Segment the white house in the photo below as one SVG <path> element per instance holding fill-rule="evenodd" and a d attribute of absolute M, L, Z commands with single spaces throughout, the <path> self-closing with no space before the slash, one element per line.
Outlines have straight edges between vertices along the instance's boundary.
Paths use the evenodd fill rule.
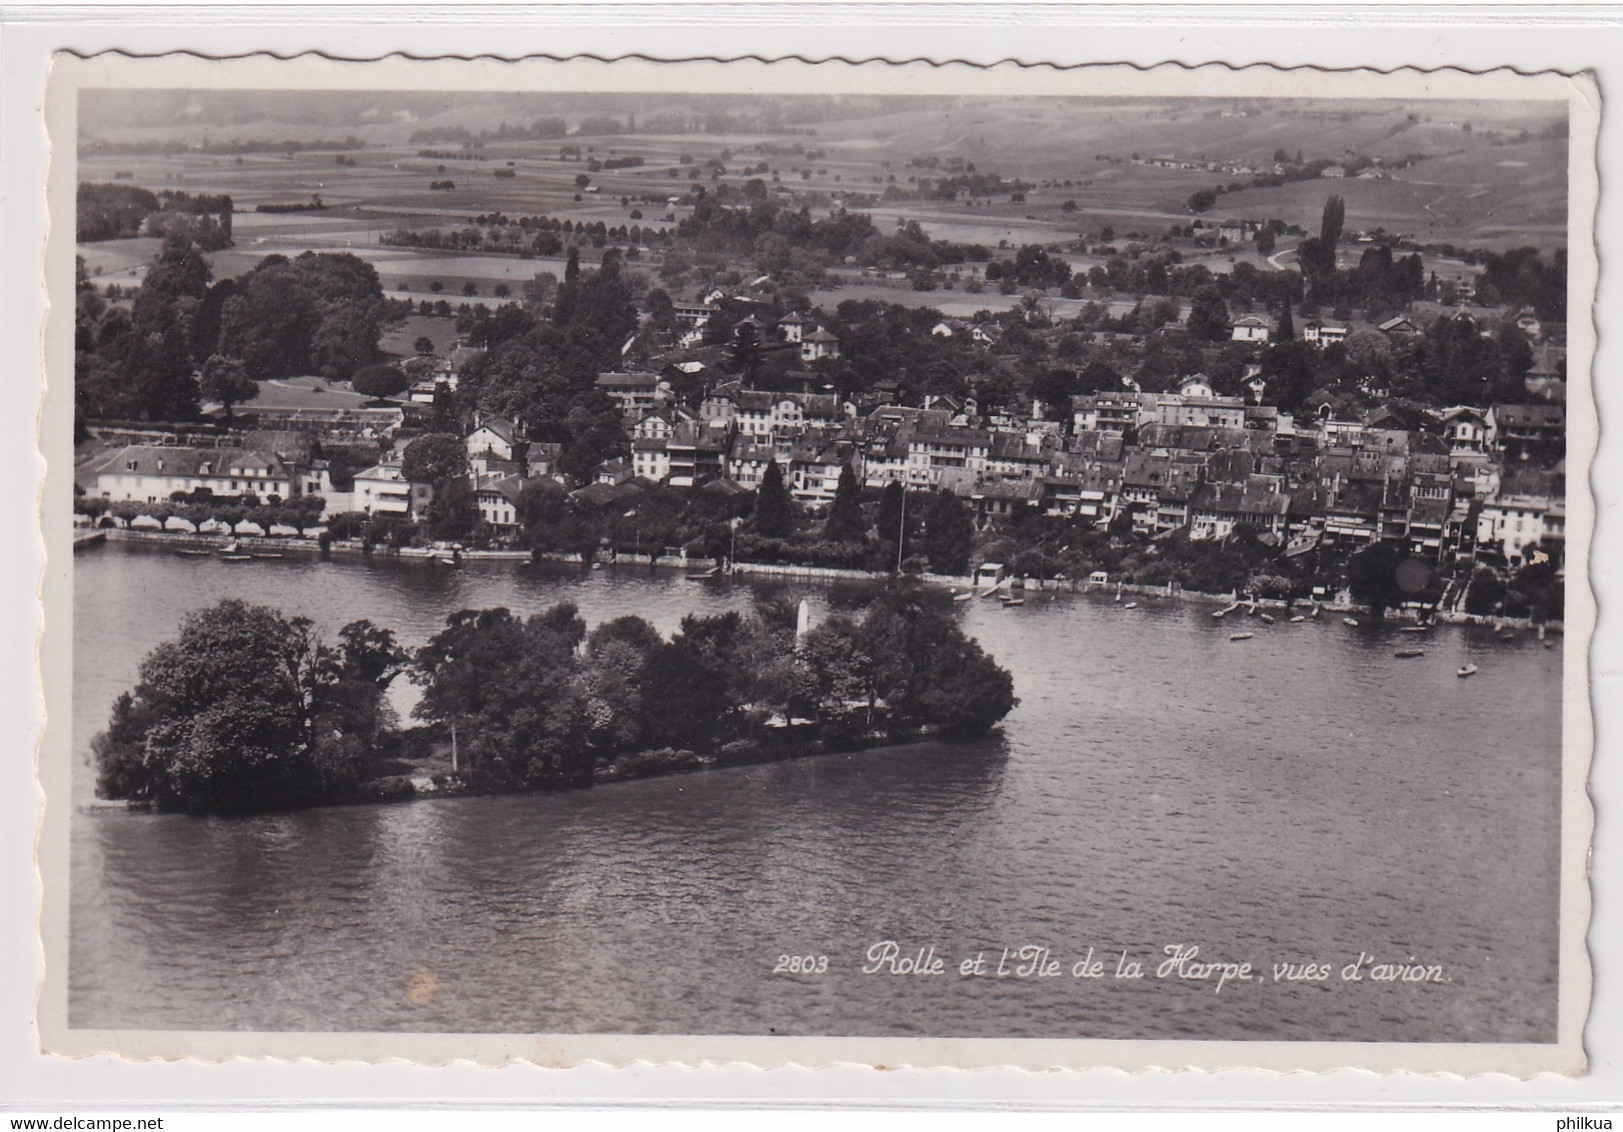
<path fill-rule="evenodd" d="M 251 495 L 287 499 L 302 494 L 297 472 L 276 456 L 237 448 L 196 448 L 131 445 L 105 456 L 93 471 L 95 492 L 105 499 L 150 502 L 166 501 L 175 493 L 187 494 L 201 490 L 220 496 Z"/>
<path fill-rule="evenodd" d="M 514 459 L 519 440 L 518 431 L 514 422 L 502 417 L 493 417 L 482 420 L 464 440 L 469 457 L 489 455 L 505 461 Z"/>
<path fill-rule="evenodd" d="M 399 458 L 392 458 L 355 474 L 352 492 L 355 509 L 371 515 L 396 515 L 404 517 L 418 513 L 432 499 L 433 487 L 427 484 L 412 484 L 405 479 Z"/>
<path fill-rule="evenodd" d="M 1267 323 L 1255 316 L 1246 316 L 1236 321 L 1232 326 L 1231 340 L 1237 342 L 1250 342 L 1265 343 L 1269 341 L 1271 332 Z"/>
<path fill-rule="evenodd" d="M 1302 334 L 1302 341 L 1324 347 L 1339 342 L 1345 341 L 1348 334 L 1348 328 L 1341 326 L 1331 326 L 1314 321 L 1307 324 L 1304 328 Z"/>
<path fill-rule="evenodd" d="M 840 354 L 840 347 L 838 338 L 819 325 L 816 330 L 804 336 L 801 340 L 801 357 L 804 362 L 813 362 L 823 358 L 838 358 Z"/>
<path fill-rule="evenodd" d="M 785 342 L 793 344 L 801 344 L 808 324 L 805 318 L 798 313 L 791 313 L 779 321 L 778 326 L 783 332 L 783 338 Z"/>
<path fill-rule="evenodd" d="M 504 532 L 515 530 L 518 525 L 518 503 L 522 488 L 522 481 L 516 476 L 504 476 L 482 477 L 475 487 L 475 500 L 481 517 L 485 523 L 499 531 Z"/>

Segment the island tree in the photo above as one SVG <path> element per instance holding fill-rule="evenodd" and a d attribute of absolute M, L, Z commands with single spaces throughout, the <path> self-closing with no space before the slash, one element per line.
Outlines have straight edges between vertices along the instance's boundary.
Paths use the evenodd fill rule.
<path fill-rule="evenodd" d="M 187 616 L 177 639 L 157 646 L 142 662 L 137 687 L 117 698 L 108 729 L 93 740 L 100 797 L 146 802 L 164 810 L 223 813 L 286 808 L 329 799 L 356 781 L 373 748 L 384 713 L 382 693 L 401 665 L 391 634 L 363 621 L 345 627 L 338 650 L 323 645 L 308 619 L 285 617 L 275 609 L 229 600 Z"/>

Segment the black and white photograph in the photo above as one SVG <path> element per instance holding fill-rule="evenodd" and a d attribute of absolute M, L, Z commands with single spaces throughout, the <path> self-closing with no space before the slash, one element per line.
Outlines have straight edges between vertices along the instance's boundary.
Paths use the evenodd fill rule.
<path fill-rule="evenodd" d="M 1594 104 L 1583 81 L 1556 75 L 1271 74 L 832 74 L 725 66 L 515 70 L 322 64 L 66 59 L 52 93 L 53 387 L 45 427 L 47 540 L 65 604 L 46 629 L 65 665 L 45 749 L 46 1047 L 70 1053 L 351 1057 L 445 1056 L 1019 1065 L 1182 1065 L 1580 1073 L 1584 1065 L 1588 700 Z"/>

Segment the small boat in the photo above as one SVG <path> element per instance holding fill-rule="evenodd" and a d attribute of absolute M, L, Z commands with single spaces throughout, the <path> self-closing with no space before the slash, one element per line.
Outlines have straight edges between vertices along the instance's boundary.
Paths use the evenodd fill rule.
<path fill-rule="evenodd" d="M 1300 615 L 1289 617 L 1289 624 L 1297 624 L 1305 622 L 1306 618 Z"/>
<path fill-rule="evenodd" d="M 1400 627 L 1400 632 L 1409 633 L 1421 633 L 1428 632 L 1432 627 L 1428 624 L 1419 624 L 1421 625 L 1406 626 Z"/>
<path fill-rule="evenodd" d="M 1233 633 L 1229 639 L 1232 641 L 1242 641 L 1254 638 L 1254 633 L 1249 632 Z"/>
<path fill-rule="evenodd" d="M 227 562 L 246 562 L 253 561 L 253 555 L 249 554 L 222 554 L 220 560 Z"/>
<path fill-rule="evenodd" d="M 1355 619 L 1351 617 L 1343 617 L 1343 623 L 1350 627 L 1359 627 L 1359 622 Z"/>
<path fill-rule="evenodd" d="M 1262 613 L 1260 616 L 1261 621 L 1266 624 L 1274 624 L 1276 619 L 1272 616 L 1266 613 Z"/>
<path fill-rule="evenodd" d="M 460 561 L 454 558 L 448 557 L 440 557 L 436 556 L 433 560 L 438 566 L 455 568 L 460 566 Z"/>
<path fill-rule="evenodd" d="M 1394 655 L 1398 658 L 1416 658 L 1424 655 L 1424 649 L 1418 648 L 1404 648 L 1396 651 Z"/>
<path fill-rule="evenodd" d="M 953 595 L 953 600 L 956 602 L 962 602 L 972 600 L 975 595 L 972 591 Z"/>
<path fill-rule="evenodd" d="M 1134 609 L 1138 608 L 1139 603 L 1135 602 L 1128 602 L 1122 607 L 1125 609 Z"/>
<path fill-rule="evenodd" d="M 1458 669 L 1456 675 L 1462 678 L 1472 676 L 1478 672 L 1478 667 L 1474 664 L 1468 663 Z"/>
<path fill-rule="evenodd" d="M 250 554 L 253 559 L 269 559 L 274 560 L 284 558 L 283 554 L 279 552 L 274 552 L 262 553 L 257 552 Z"/>
<path fill-rule="evenodd" d="M 593 562 L 591 568 L 594 570 L 600 570 L 603 568 L 603 564 L 600 562 Z"/>
<path fill-rule="evenodd" d="M 1224 618 L 1227 611 L 1226 609 L 1215 611 L 1211 613 L 1212 618 L 1220 620 Z"/>
<path fill-rule="evenodd" d="M 700 581 L 712 579 L 720 575 L 720 566 L 701 572 L 687 575 L 687 580 L 694 581 Z"/>
<path fill-rule="evenodd" d="M 198 557 L 205 557 L 212 556 L 213 551 L 206 549 L 199 549 L 181 548 L 176 551 L 176 553 L 183 556 Z"/>
<path fill-rule="evenodd" d="M 1006 607 L 1024 606 L 1025 602 L 1023 598 L 1010 596 L 1012 597 L 1005 597 L 1001 600 L 1001 604 Z"/>
<path fill-rule="evenodd" d="M 1320 609 L 1318 606 L 1314 606 L 1309 616 L 1313 619 L 1317 619 L 1320 613 Z"/>

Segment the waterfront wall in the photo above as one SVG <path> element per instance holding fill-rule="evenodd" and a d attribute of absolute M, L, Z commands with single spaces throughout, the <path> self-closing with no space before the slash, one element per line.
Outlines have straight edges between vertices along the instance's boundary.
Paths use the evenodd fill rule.
<path fill-rule="evenodd" d="M 1002 585 L 1003 589 L 1049 592 L 1118 594 L 1162 600 L 1225 606 L 1239 602 L 1262 609 L 1279 610 L 1313 605 L 1306 600 L 1243 599 L 1235 593 L 1217 594 L 1182 589 L 1170 584 L 1158 586 L 1114 582 L 1096 583 L 1083 579 L 1009 578 Z M 308 538 L 210 535 L 114 528 L 75 532 L 75 550 L 104 541 L 152 543 L 188 549 L 218 549 L 232 541 L 248 553 L 321 552 L 318 540 Z M 734 576 L 777 578 L 823 584 L 846 581 L 883 582 L 893 574 L 844 568 L 737 562 L 727 572 Z M 466 549 L 460 552 L 461 561 L 542 561 L 580 566 L 586 564 L 581 553 Z M 715 559 L 659 556 L 650 563 L 646 557 L 622 556 L 618 561 L 594 557 L 595 563 L 613 566 L 706 571 L 719 566 Z M 1437 611 L 1434 618 L 1441 623 L 1531 629 L 1539 627 L 1529 618 L 1510 618 L 1453 611 Z M 372 555 L 415 560 L 445 559 L 451 552 L 434 548 L 373 546 Z M 973 577 L 923 573 L 907 575 L 925 583 L 957 589 L 975 589 Z M 1367 615 L 1369 608 L 1361 603 L 1317 602 L 1326 612 Z M 367 554 L 361 540 L 331 540 L 328 549 L 333 554 Z M 1412 621 L 1417 618 L 1410 611 L 1389 610 L 1389 620 Z M 1561 621 L 1545 622 L 1545 631 L 1562 632 Z"/>

